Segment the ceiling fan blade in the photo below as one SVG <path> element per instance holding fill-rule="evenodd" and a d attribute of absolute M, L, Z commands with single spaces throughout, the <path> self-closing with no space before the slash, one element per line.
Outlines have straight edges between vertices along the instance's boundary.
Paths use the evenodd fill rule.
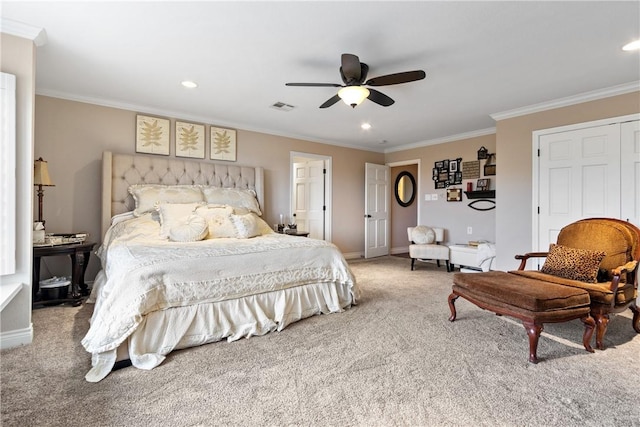
<path fill-rule="evenodd" d="M 359 59 L 356 55 L 350 54 L 342 54 L 341 61 L 341 67 L 340 69 L 342 74 L 346 80 L 346 83 L 353 82 L 351 81 L 359 82 L 361 77 L 361 72 L 362 68 Z"/>
<path fill-rule="evenodd" d="M 426 77 L 426 73 L 422 70 L 414 70 L 416 71 L 411 71 L 392 74 L 376 77 L 369 80 L 364 85 L 375 86 L 379 86 L 392 85 L 406 83 L 423 79 Z"/>
<path fill-rule="evenodd" d="M 384 94 L 374 89 L 369 89 L 370 95 L 369 93 L 368 99 L 382 106 L 387 107 L 393 104 L 394 104 L 395 101 L 391 98 Z"/>
<path fill-rule="evenodd" d="M 340 98 L 337 94 L 335 95 L 320 106 L 319 108 L 327 108 L 333 105 L 339 101 L 340 101 Z"/>
<path fill-rule="evenodd" d="M 301 87 L 299 86 L 306 87 L 342 87 L 342 85 L 333 83 L 287 83 L 284 85 L 289 86 L 296 86 Z"/>

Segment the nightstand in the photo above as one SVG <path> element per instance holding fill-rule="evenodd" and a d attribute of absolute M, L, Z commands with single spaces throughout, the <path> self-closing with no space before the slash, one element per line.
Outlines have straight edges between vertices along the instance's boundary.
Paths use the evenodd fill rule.
<path fill-rule="evenodd" d="M 71 302 L 73 306 L 81 305 L 82 297 L 88 295 L 88 288 L 84 280 L 84 275 L 86 271 L 91 252 L 96 244 L 92 242 L 77 243 L 47 246 L 37 246 L 33 247 L 33 273 L 32 296 L 32 305 L 55 304 L 66 302 Z M 55 256 L 61 255 L 68 255 L 71 260 L 72 269 L 71 290 L 71 294 L 68 298 L 53 300 L 39 300 L 39 290 L 40 262 L 42 257 Z"/>
<path fill-rule="evenodd" d="M 308 237 L 309 233 L 310 232 L 304 231 L 293 231 L 295 232 L 289 231 L 285 231 L 285 233 L 284 234 L 293 236 Z"/>

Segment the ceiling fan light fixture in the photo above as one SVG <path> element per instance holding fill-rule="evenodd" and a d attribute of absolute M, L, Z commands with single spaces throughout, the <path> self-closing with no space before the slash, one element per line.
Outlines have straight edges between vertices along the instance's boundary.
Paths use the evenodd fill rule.
<path fill-rule="evenodd" d="M 629 43 L 622 47 L 622 50 L 627 51 L 631 51 L 640 49 L 640 39 L 639 39 Z"/>
<path fill-rule="evenodd" d="M 365 99 L 369 96 L 370 92 L 368 89 L 362 86 L 346 86 L 348 87 L 341 88 L 338 92 L 338 96 L 348 105 L 354 108 L 361 103 Z"/>

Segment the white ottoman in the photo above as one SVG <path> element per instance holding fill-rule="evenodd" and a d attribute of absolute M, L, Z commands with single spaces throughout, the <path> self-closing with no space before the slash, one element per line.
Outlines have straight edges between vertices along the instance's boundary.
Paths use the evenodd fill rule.
<path fill-rule="evenodd" d="M 465 267 L 472 270 L 483 271 L 477 261 L 477 247 L 473 246 L 465 245 L 449 245 L 450 255 L 450 264 L 453 269 L 456 265 L 461 269 Z"/>

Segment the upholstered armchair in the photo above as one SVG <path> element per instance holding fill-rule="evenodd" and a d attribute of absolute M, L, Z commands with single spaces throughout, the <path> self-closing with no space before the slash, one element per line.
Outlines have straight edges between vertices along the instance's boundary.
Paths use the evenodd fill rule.
<path fill-rule="evenodd" d="M 606 218 L 592 218 L 578 221 L 563 227 L 558 236 L 557 244 L 551 244 L 549 252 L 530 253 L 515 256 L 522 261 L 518 270 L 510 272 L 522 276 L 584 289 L 589 292 L 591 316 L 596 320 L 596 348 L 604 350 L 603 340 L 611 313 L 618 313 L 630 308 L 633 313 L 632 325 L 635 331 L 640 333 L 640 312 L 635 301 L 638 295 L 638 261 L 640 261 L 640 230 L 632 224 L 621 220 Z M 533 257 L 546 257 L 545 262 L 540 271 L 525 270 L 527 260 Z"/>
<path fill-rule="evenodd" d="M 409 247 L 409 252 L 411 259 L 411 269 L 413 272 L 415 265 L 415 260 L 435 260 L 439 268 L 440 266 L 440 261 L 445 261 L 448 273 L 450 271 L 449 256 L 449 247 L 441 244 L 444 240 L 444 228 L 430 227 L 419 225 L 419 226 L 407 228 L 408 238 L 411 243 Z"/>

